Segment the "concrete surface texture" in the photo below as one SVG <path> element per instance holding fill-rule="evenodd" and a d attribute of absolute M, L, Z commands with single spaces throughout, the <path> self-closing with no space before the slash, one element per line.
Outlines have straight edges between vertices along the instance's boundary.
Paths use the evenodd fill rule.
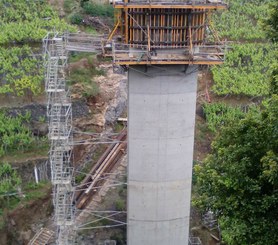
<path fill-rule="evenodd" d="M 128 193 L 128 210 L 127 245 L 187 245 L 188 241 L 190 206 L 193 151 L 197 80 L 197 66 L 173 66 L 148 67 L 147 71 L 145 67 L 135 66 L 129 68 L 128 77 Z"/>

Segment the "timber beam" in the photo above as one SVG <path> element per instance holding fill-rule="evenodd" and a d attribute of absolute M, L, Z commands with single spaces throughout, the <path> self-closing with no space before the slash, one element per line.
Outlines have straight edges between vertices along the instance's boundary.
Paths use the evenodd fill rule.
<path fill-rule="evenodd" d="M 117 2 L 114 6 L 115 9 L 129 9 L 133 8 L 150 9 L 195 9 L 212 10 L 227 9 L 227 5 L 225 4 L 184 4 L 176 3 L 178 4 L 172 3 L 164 3 L 166 4 L 158 3 L 153 3 L 149 4 L 145 3 L 122 3 Z"/>

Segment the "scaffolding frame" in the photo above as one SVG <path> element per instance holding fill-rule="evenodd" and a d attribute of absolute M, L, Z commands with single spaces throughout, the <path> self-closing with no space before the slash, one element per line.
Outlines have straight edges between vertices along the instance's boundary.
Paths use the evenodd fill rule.
<path fill-rule="evenodd" d="M 65 71 L 67 64 L 67 51 L 66 46 L 67 42 L 65 36 L 54 33 L 48 33 L 46 37 L 43 39 L 44 53 L 44 64 L 46 69 L 45 74 L 45 89 L 47 96 L 47 107 L 48 125 L 49 131 L 48 135 L 51 145 L 49 153 L 49 159 L 51 170 L 51 177 L 53 188 L 54 221 L 57 228 L 56 231 L 56 242 L 60 245 L 66 245 L 73 244 L 75 236 L 74 221 L 75 217 L 74 196 L 74 190 L 73 167 L 71 166 L 73 138 L 72 137 L 72 106 L 68 90 L 66 86 Z"/>
<path fill-rule="evenodd" d="M 199 237 L 189 237 L 189 241 L 188 245 L 202 245 L 202 243 Z"/>
<path fill-rule="evenodd" d="M 220 45 L 206 45 L 194 46 L 192 49 L 189 47 L 178 48 L 174 47 L 172 48 L 168 46 L 162 47 L 160 46 L 158 50 L 153 46 L 153 50 L 149 50 L 147 45 L 136 45 L 136 46 L 129 44 L 121 44 L 113 42 L 112 45 L 113 63 L 116 65 L 134 65 L 169 64 L 191 64 L 208 65 L 223 64 L 225 57 L 225 51 L 227 48 L 226 44 Z"/>
<path fill-rule="evenodd" d="M 121 42 L 112 42 L 112 48 L 113 64 L 118 66 L 141 65 L 176 65 L 180 64 L 185 65 L 191 64 L 202 65 L 215 65 L 222 64 L 225 58 L 224 55 L 226 47 L 226 42 L 220 42 L 218 37 L 211 27 L 210 19 L 213 10 L 226 9 L 227 5 L 221 0 L 178 0 L 174 1 L 156 0 L 126 0 L 122 1 L 114 1 L 113 3 L 115 10 L 120 11 L 121 23 L 117 22 L 111 35 L 115 33 L 115 29 L 120 27 L 121 33 Z M 209 30 L 217 41 L 209 42 L 207 39 Z"/>

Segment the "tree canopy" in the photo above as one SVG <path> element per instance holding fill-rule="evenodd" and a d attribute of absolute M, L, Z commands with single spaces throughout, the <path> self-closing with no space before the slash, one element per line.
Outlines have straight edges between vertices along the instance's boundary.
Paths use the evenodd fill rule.
<path fill-rule="evenodd" d="M 278 1 L 272 1 L 269 6 L 269 14 L 267 19 L 265 20 L 264 25 L 266 32 L 269 38 L 274 42 L 278 42 Z"/>
<path fill-rule="evenodd" d="M 198 196 L 194 203 L 205 209 L 212 210 L 218 217 L 223 239 L 228 245 L 272 245 L 277 244 L 278 238 L 278 126 L 278 95 L 274 94 L 271 99 L 264 103 L 264 109 L 259 112 L 250 111 L 244 119 L 239 119 L 232 124 L 222 130 L 215 140 L 212 145 L 212 152 L 208 157 L 203 164 L 196 165 L 194 170 L 197 177 Z"/>

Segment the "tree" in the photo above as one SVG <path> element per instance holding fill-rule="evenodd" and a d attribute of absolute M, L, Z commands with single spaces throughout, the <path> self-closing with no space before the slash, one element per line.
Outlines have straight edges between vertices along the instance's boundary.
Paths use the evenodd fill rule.
<path fill-rule="evenodd" d="M 274 64 L 272 69 L 272 73 L 270 81 L 270 95 L 274 94 L 278 94 L 278 62 L 277 62 L 275 63 Z M 278 53 L 277 56 L 278 58 Z"/>
<path fill-rule="evenodd" d="M 273 94 L 271 99 L 264 103 L 264 109 L 258 112 L 250 111 L 245 118 L 237 121 L 232 125 L 223 129 L 212 144 L 212 152 L 208 157 L 203 164 L 196 165 L 194 169 L 197 179 L 197 187 L 199 196 L 193 202 L 200 207 L 211 210 L 218 216 L 223 239 L 228 245 L 276 245 L 278 241 L 278 129 L 278 95 Z"/>
<path fill-rule="evenodd" d="M 270 39 L 274 42 L 278 42 L 278 1 L 273 0 L 269 5 L 269 14 L 268 18 L 264 21 L 264 25 L 266 32 Z"/>

